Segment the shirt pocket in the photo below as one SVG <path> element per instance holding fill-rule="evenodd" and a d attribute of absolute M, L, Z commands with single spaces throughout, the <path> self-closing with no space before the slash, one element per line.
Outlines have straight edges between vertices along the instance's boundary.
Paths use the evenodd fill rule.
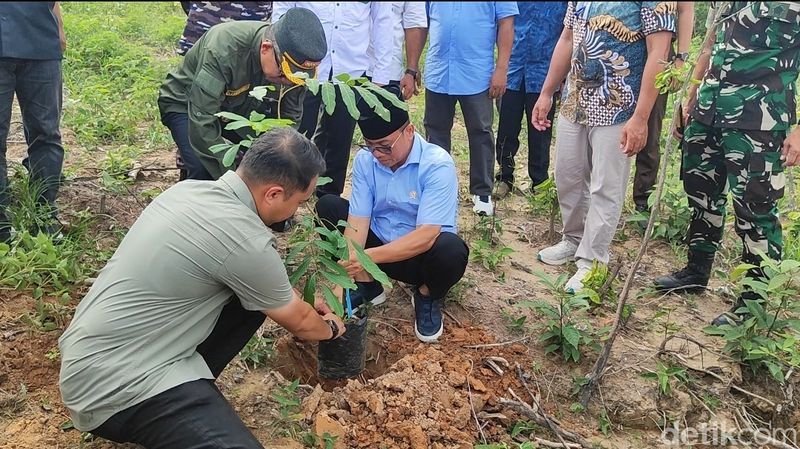
<path fill-rule="evenodd" d="M 755 48 L 786 49 L 796 46 L 795 37 L 800 31 L 800 4 L 793 2 L 758 2 L 753 7 L 753 12 L 758 21 L 748 38 L 750 42 Z"/>

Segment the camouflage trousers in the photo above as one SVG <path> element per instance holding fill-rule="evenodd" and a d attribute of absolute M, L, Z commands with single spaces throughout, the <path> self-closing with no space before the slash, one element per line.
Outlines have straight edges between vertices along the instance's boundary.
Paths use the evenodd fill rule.
<path fill-rule="evenodd" d="M 693 119 L 684 131 L 682 177 L 692 212 L 692 218 L 689 230 L 689 250 L 714 254 L 717 250 L 721 240 L 725 221 L 727 200 L 729 191 L 733 199 L 736 232 L 743 242 L 742 260 L 747 263 L 759 264 L 760 258 L 755 251 L 760 250 L 772 258 L 780 260 L 782 247 L 782 236 L 780 223 L 778 219 L 777 202 L 784 194 L 785 177 L 780 159 L 782 145 L 787 131 L 765 131 L 710 127 Z"/>

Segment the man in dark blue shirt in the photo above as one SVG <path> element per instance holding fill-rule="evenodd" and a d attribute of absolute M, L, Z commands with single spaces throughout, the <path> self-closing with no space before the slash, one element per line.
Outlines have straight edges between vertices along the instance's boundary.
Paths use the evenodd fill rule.
<path fill-rule="evenodd" d="M 550 63 L 550 58 L 563 29 L 563 21 L 567 6 L 566 2 L 517 2 L 519 13 L 514 22 L 514 41 L 509 62 L 507 88 L 500 102 L 500 113 L 496 144 L 496 159 L 500 169 L 496 175 L 495 198 L 501 199 L 507 196 L 514 187 L 515 156 L 520 146 L 519 136 L 524 112 L 527 116 L 528 174 L 532 182 L 530 190 L 548 179 L 549 154 L 552 132 L 550 128 L 543 131 L 536 130 L 531 123 L 531 113 L 541 91 Z M 549 112 L 550 120 L 554 117 L 555 104 Z"/>
<path fill-rule="evenodd" d="M 48 217 L 39 230 L 51 234 L 58 234 L 60 226 L 56 218 L 55 200 L 57 195 L 64 154 L 59 127 L 61 108 L 62 73 L 61 69 L 62 57 L 66 44 L 58 2 L 1 2 L 0 7 L 0 242 L 8 241 L 12 233 L 5 211 L 9 203 L 6 158 L 6 141 L 10 126 L 12 102 L 15 92 L 20 106 L 25 137 L 28 146 L 27 157 L 23 163 L 29 171 L 31 184 L 42 187 L 38 201 L 48 206 Z"/>

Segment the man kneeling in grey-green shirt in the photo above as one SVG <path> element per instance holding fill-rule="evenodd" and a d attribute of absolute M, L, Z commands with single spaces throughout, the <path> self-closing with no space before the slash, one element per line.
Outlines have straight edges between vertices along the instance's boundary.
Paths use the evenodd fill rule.
<path fill-rule="evenodd" d="M 141 214 L 78 307 L 73 320 L 59 340 L 62 362 L 59 388 L 76 428 L 118 442 L 133 442 L 148 448 L 263 448 L 215 386 L 214 381 L 264 321 L 266 315 L 302 340 L 324 340 L 338 337 L 345 330 L 342 321 L 321 303 L 314 308 L 302 301 L 291 285 L 267 225 L 289 218 L 314 191 L 317 177 L 324 171 L 324 161 L 313 143 L 289 127 L 268 132 L 254 143 L 235 172 L 228 172 L 217 181 L 188 181 L 177 184 L 158 196 Z"/>

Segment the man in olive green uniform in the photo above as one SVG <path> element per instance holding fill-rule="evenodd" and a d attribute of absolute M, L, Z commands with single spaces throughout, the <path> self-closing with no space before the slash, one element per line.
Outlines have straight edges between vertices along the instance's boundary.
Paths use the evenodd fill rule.
<path fill-rule="evenodd" d="M 691 111 L 691 118 L 684 133 L 682 178 L 693 213 L 689 231 L 688 266 L 679 272 L 656 279 L 658 289 L 677 291 L 696 291 L 704 289 L 708 282 L 715 253 L 722 237 L 728 190 L 732 193 L 736 217 L 735 228 L 743 243 L 743 262 L 760 265 L 759 250 L 775 259 L 781 259 L 782 237 L 776 202 L 783 196 L 785 184 L 784 168 L 800 164 L 800 132 L 797 128 L 786 137 L 796 120 L 795 84 L 800 66 L 800 2 L 747 2 L 735 1 L 723 3 L 717 19 L 712 51 L 708 41 L 695 69 L 694 78 L 705 76 L 700 87 L 689 90 L 685 111 Z M 747 291 L 742 294 L 733 310 L 717 317 L 713 324 L 735 323 L 738 319 L 735 312 L 745 299 L 757 299 L 753 292 Z M 747 276 L 760 277 L 764 273 L 753 268 Z"/>
<path fill-rule="evenodd" d="M 243 21 L 224 23 L 211 27 L 186 54 L 180 66 L 169 74 L 160 89 L 158 102 L 162 121 L 171 131 L 184 165 L 186 179 L 216 180 L 229 169 L 222 162 L 223 153 L 212 153 L 209 147 L 229 141 L 238 142 L 253 132 L 248 128 L 224 131 L 225 123 L 214 114 L 224 110 L 247 117 L 254 110 L 270 118 L 281 118 L 299 122 L 305 90 L 303 79 L 294 76 L 298 71 L 315 78 L 317 67 L 327 52 L 326 38 L 320 21 L 309 9 L 294 8 L 272 25 L 261 22 Z M 250 95 L 252 88 L 265 85 L 273 87 L 261 101 Z"/>

